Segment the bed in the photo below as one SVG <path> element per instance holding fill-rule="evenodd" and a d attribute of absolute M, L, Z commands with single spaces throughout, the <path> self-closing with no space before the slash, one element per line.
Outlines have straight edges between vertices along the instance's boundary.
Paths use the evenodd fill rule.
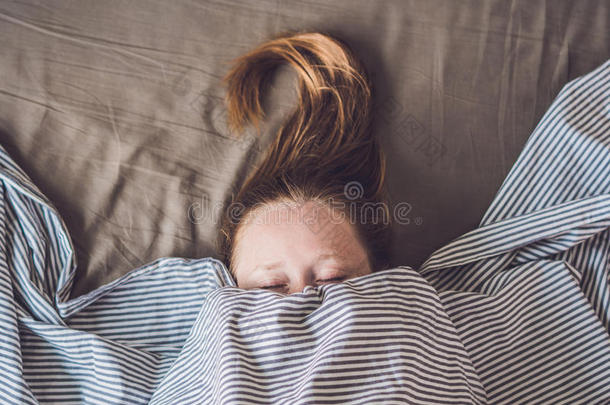
<path fill-rule="evenodd" d="M 439 384 L 427 385 L 425 379 L 396 381 L 412 391 L 401 393 L 415 402 L 430 403 L 429 394 L 450 403 L 474 403 L 569 399 L 574 404 L 608 400 L 608 287 L 600 272 L 607 270 L 610 195 L 594 176 L 570 172 L 582 199 L 569 200 L 567 190 L 555 190 L 547 197 L 508 204 L 517 192 L 539 193 L 549 185 L 536 182 L 527 162 L 536 162 L 537 141 L 547 139 L 538 124 L 558 93 L 567 98 L 595 78 L 565 84 L 597 68 L 597 77 L 609 71 L 610 5 L 605 1 L 509 2 L 497 1 L 337 2 L 81 2 L 22 2 L 0 3 L 1 64 L 0 89 L 0 157 L 2 217 L 10 229 L 1 231 L 0 305 L 5 375 L 0 383 L 2 398 L 19 398 L 24 403 L 86 402 L 201 403 L 201 398 L 232 399 L 235 375 L 254 385 L 241 358 L 211 375 L 205 367 L 192 367 L 202 357 L 224 366 L 223 353 L 260 349 L 250 331 L 291 340 L 285 316 L 294 316 L 295 308 L 339 317 L 332 300 L 347 294 L 356 297 L 349 310 L 395 287 L 410 299 L 376 314 L 390 325 L 430 332 L 427 349 L 437 354 L 401 372 L 438 377 Z M 274 34 L 285 29 L 317 30 L 341 37 L 362 57 L 376 85 L 375 129 L 389 158 L 389 189 L 393 203 L 409 204 L 394 232 L 392 266 L 400 266 L 357 281 L 313 288 L 281 300 L 270 292 L 239 291 L 217 259 L 216 234 L 222 208 L 258 158 L 294 101 L 294 77 L 288 69 L 279 70 L 266 101 L 268 116 L 260 139 L 251 128 L 240 138 L 227 131 L 221 80 L 231 60 Z M 574 145 L 596 145 L 607 163 L 607 139 L 573 126 Z M 311 390 L 294 392 L 284 387 L 282 393 L 257 392 L 302 403 L 321 393 Z M 544 164 L 569 161 L 586 171 L 589 154 L 564 148 L 567 158 L 553 158 Z M 188 290 L 183 307 L 167 312 L 173 286 Z M 306 330 L 320 347 L 346 349 L 326 343 L 313 321 Z M 428 325 L 410 311 L 418 301 L 434 315 Z M 335 338 L 358 330 L 358 310 Z M 144 323 L 119 328 L 121 311 Z M 262 329 L 256 310 L 270 302 L 263 316 L 275 329 Z M 542 368 L 564 366 L 554 349 L 572 356 L 561 370 Z M 242 329 L 236 342 L 222 339 L 237 326 Z M 535 294 L 505 303 L 502 298 L 535 290 Z M 540 328 L 560 327 L 561 333 L 536 336 Z M 311 388 L 329 383 L 314 373 Z M 607 129 L 608 115 L 599 110 L 599 124 Z M 158 285 L 165 285 L 167 297 L 156 296 Z M 375 385 L 374 370 L 367 370 L 368 383 Z M 523 349 L 516 357 L 511 347 L 518 342 Z M 326 371 L 337 376 L 343 369 L 331 366 Z M 285 304 L 305 304 L 313 300 L 320 308 Z M 282 353 L 273 361 L 293 361 Z M 557 325 L 543 322 L 552 313 Z M 70 234 L 75 256 L 65 242 Z M 156 326 L 168 334 L 155 336 Z M 218 334 L 204 339 L 207 330 Z M 231 306 L 242 301 L 257 304 Z"/>
<path fill-rule="evenodd" d="M 252 130 L 240 139 L 226 129 L 221 81 L 231 60 L 277 32 L 287 29 L 317 29 L 343 38 L 364 61 L 376 85 L 376 130 L 389 159 L 389 190 L 393 203 L 408 207 L 402 223 L 394 225 L 392 265 L 419 266 L 434 250 L 477 226 L 533 128 L 561 87 L 568 81 L 592 69 L 610 56 L 610 4 L 606 1 L 507 2 L 503 1 L 387 1 L 383 2 L 219 1 L 144 2 L 140 1 L 28 1 L 0 3 L 0 32 L 3 44 L 0 50 L 0 142 L 62 213 L 77 248 L 78 270 L 72 296 L 76 297 L 110 281 L 160 256 L 217 257 L 216 237 L 221 210 L 257 159 L 294 100 L 294 78 L 288 69 L 278 72 L 267 102 L 268 117 L 260 140 Z"/>

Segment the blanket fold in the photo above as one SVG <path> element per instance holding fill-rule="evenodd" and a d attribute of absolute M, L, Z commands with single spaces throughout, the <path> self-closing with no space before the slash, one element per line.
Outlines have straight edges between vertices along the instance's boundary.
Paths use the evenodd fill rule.
<path fill-rule="evenodd" d="M 610 403 L 610 59 L 593 71 L 566 84 L 538 124 L 478 227 L 435 251 L 418 270 L 405 265 L 334 284 L 306 288 L 298 294 L 286 295 L 267 290 L 240 290 L 223 263 L 211 257 L 198 259 L 163 257 L 81 297 L 68 299 L 77 266 L 71 237 L 57 210 L 0 146 L 0 398 L 1 403 L 198 404 L 219 403 L 346 404 L 375 403 L 418 404 Z"/>

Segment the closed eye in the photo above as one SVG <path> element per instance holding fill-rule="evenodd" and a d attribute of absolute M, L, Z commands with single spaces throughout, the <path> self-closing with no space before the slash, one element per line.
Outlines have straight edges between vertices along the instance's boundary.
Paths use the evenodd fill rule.
<path fill-rule="evenodd" d="M 271 289 L 280 288 L 285 286 L 285 284 L 281 284 L 281 285 L 263 286 L 259 288 L 266 289 Z"/>
<path fill-rule="evenodd" d="M 272 289 L 281 288 L 287 286 L 284 284 L 279 284 L 277 285 L 263 286 L 259 288 L 266 289 Z M 331 282 L 335 281 L 337 282 L 341 281 L 346 277 L 340 276 L 342 277 L 335 277 L 335 278 L 319 280 L 319 281 L 324 282 Z"/>

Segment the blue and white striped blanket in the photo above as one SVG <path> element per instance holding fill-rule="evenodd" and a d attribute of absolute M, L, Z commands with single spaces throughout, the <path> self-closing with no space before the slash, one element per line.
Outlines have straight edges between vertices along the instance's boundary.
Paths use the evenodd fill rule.
<path fill-rule="evenodd" d="M 425 404 L 610 403 L 610 59 L 593 71 L 566 84 L 538 124 L 477 229 L 467 233 L 438 250 L 417 271 L 404 265 L 339 283 L 305 288 L 301 294 L 284 295 L 267 290 L 240 290 L 222 263 L 214 259 L 161 258 L 83 296 L 68 300 L 77 264 L 70 236 L 57 210 L 0 147 L 0 368 L 0 399 L 2 403 L 191 404 L 225 403 L 292 404 L 420 403 Z"/>

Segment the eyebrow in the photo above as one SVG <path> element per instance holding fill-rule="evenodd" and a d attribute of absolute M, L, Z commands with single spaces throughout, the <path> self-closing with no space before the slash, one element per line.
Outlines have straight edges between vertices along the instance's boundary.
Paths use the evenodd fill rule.
<path fill-rule="evenodd" d="M 285 263 L 284 261 L 275 261 L 277 262 L 272 262 L 256 266 L 253 270 L 253 271 L 260 270 L 272 270 L 277 268 Z"/>

